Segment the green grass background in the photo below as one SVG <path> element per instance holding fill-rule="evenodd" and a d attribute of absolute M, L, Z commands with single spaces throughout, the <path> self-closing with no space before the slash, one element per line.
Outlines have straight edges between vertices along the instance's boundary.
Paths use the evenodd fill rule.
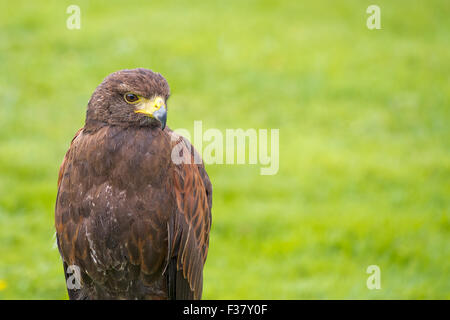
<path fill-rule="evenodd" d="M 213 219 L 209 254 L 205 268 L 204 291 L 205 299 L 395 299 L 450 298 L 450 4 L 449 0 L 243 1 L 98 1 L 2 1 L 0 7 L 0 299 L 67 299 L 61 262 L 54 241 L 53 215 L 58 168 L 74 134 L 83 125 L 86 105 L 93 90 L 107 74 L 123 68 L 145 67 L 163 73 L 172 89 L 168 126 L 192 129 L 194 120 L 203 120 L 203 128 L 280 128 L 280 169 L 276 176 L 260 176 L 258 165 L 207 165 L 214 188 Z M 81 6 L 81 30 L 66 29 L 67 8 L 71 3 Z M 380 5 L 382 30 L 368 30 L 366 8 L 372 4 Z M 381 290 L 368 290 L 366 268 L 373 263 L 381 268 Z"/>

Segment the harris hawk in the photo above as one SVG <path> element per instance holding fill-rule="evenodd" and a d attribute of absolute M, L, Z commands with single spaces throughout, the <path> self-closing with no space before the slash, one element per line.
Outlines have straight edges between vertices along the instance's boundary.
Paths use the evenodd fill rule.
<path fill-rule="evenodd" d="M 167 101 L 170 93 L 168 84 L 163 76 L 148 69 L 122 70 L 111 74 L 97 87 L 88 103 L 85 124 L 75 135 L 60 168 L 55 213 L 56 241 L 62 258 L 68 292 L 70 299 L 200 299 L 202 294 L 204 264 L 207 256 L 211 223 L 212 186 L 202 161 L 193 161 L 200 156 L 189 142 L 166 127 Z M 184 161 L 172 161 L 174 151 Z M 72 285 L 72 275 L 78 276 L 78 285 Z"/>

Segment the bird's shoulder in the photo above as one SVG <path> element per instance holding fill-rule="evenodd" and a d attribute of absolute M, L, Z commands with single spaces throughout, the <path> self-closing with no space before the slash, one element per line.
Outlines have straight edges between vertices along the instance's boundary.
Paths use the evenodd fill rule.
<path fill-rule="evenodd" d="M 65 175 L 81 175 L 77 178 L 84 180 L 88 176 L 100 182 L 106 179 L 115 179 L 119 182 L 134 181 L 142 185 L 150 183 L 155 186 L 160 186 L 171 167 L 170 156 L 171 152 L 170 137 L 153 128 L 126 128 L 115 126 L 105 126 L 93 132 L 83 128 L 78 131 L 73 139 L 69 148 L 64 157 L 59 171 L 58 182 L 59 188 Z M 117 187 L 124 188 L 125 184 Z"/>

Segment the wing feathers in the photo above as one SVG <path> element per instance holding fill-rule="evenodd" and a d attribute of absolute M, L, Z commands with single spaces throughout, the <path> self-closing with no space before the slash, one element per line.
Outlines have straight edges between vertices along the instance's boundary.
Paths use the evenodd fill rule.
<path fill-rule="evenodd" d="M 175 221 L 175 227 L 174 244 L 172 254 L 176 259 L 176 274 L 170 274 L 169 278 L 176 277 L 176 285 L 172 292 L 175 298 L 189 299 L 186 293 L 186 287 L 190 290 L 194 299 L 200 299 L 202 294 L 203 272 L 203 267 L 206 259 L 209 241 L 209 234 L 211 222 L 212 187 L 203 164 L 194 164 L 194 158 L 199 159 L 199 155 L 190 143 L 185 139 L 172 132 L 168 132 L 172 135 L 173 148 L 176 145 L 181 146 L 180 154 L 183 156 L 183 162 L 175 166 L 174 175 L 174 189 L 178 210 Z M 180 281 L 185 283 L 181 284 Z"/>

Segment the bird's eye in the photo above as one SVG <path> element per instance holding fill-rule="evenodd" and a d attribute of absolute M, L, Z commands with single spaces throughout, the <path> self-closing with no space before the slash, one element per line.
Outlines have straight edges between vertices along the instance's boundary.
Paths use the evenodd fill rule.
<path fill-rule="evenodd" d="M 140 100 L 138 96 L 136 94 L 130 93 L 128 93 L 124 95 L 124 98 L 127 103 L 135 103 L 139 101 Z"/>

